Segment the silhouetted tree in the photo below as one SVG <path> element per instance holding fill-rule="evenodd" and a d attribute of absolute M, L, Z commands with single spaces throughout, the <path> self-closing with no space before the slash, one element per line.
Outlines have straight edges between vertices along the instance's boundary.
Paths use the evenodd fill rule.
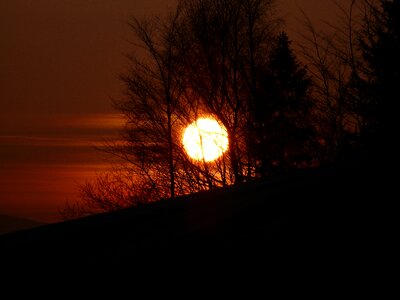
<path fill-rule="evenodd" d="M 288 36 L 283 31 L 276 39 L 262 78 L 260 91 L 252 106 L 252 112 L 254 123 L 254 138 L 256 153 L 256 159 L 258 163 L 258 171 L 262 177 L 276 171 L 291 168 L 310 166 L 313 158 L 309 143 L 313 136 L 313 130 L 310 118 L 310 113 L 312 106 L 312 100 L 310 91 L 311 81 L 306 72 L 306 68 L 299 63 L 290 47 Z"/>
<path fill-rule="evenodd" d="M 117 162 L 112 171 L 98 177 L 96 181 L 87 183 L 81 187 L 82 197 L 87 207 L 98 209 L 110 210 L 165 198 L 171 198 L 180 195 L 231 183 L 227 177 L 224 158 L 211 165 L 204 162 L 195 162 L 189 159 L 183 148 L 182 135 L 184 128 L 208 111 L 200 107 L 198 95 L 194 94 L 187 75 L 181 72 L 184 59 L 189 53 L 189 47 L 182 35 L 182 29 L 188 21 L 182 14 L 182 3 L 166 21 L 158 18 L 144 20 L 132 19 L 130 25 L 136 37 L 135 43 L 143 51 L 141 56 L 130 56 L 130 70 L 121 78 L 126 87 L 126 98 L 115 101 L 116 107 L 124 114 L 126 121 L 122 143 L 107 145 L 106 151 L 114 156 Z"/>
<path fill-rule="evenodd" d="M 138 20 L 133 18 L 130 23 L 136 38 L 136 44 L 143 52 L 144 56 L 130 56 L 131 68 L 122 78 L 126 88 L 126 98 L 116 101 L 116 106 L 125 116 L 127 122 L 122 142 L 108 147 L 106 151 L 112 154 L 118 161 L 113 171 L 82 187 L 83 198 L 87 205 L 99 209 L 110 210 L 216 187 L 239 183 L 248 178 L 269 174 L 275 163 L 281 169 L 300 166 L 310 160 L 304 156 L 310 134 L 307 120 L 309 109 L 309 80 L 304 67 L 299 64 L 290 48 L 287 36 L 276 34 L 280 23 L 273 14 L 273 0 L 181 0 L 177 9 L 168 19 Z M 191 160 L 182 148 L 182 133 L 186 126 L 205 114 L 215 117 L 227 130 L 229 138 L 229 152 L 213 163 Z M 253 139 L 257 139 L 258 143 L 256 148 Z"/>
<path fill-rule="evenodd" d="M 146 178 L 157 193 L 155 199 L 170 198 L 187 193 L 202 190 L 211 187 L 221 180 L 215 169 L 211 170 L 205 163 L 194 163 L 188 157 L 183 148 L 182 141 L 183 130 L 199 116 L 199 111 L 185 75 L 180 72 L 183 58 L 187 53 L 187 46 L 182 43 L 180 32 L 183 17 L 181 13 L 182 9 L 179 5 L 176 11 L 165 23 L 156 18 L 153 22 L 133 20 L 130 24 L 147 55 L 139 61 L 136 56 L 131 58 L 132 68 L 129 73 L 122 77 L 127 87 L 127 98 L 116 102 L 117 107 L 126 115 L 127 125 L 125 131 L 125 140 L 128 144 L 124 147 L 112 147 L 110 152 L 121 157 L 132 171 L 132 175 L 141 178 Z"/>
<path fill-rule="evenodd" d="M 203 111 L 218 118 L 226 128 L 229 136 L 229 161 L 226 178 L 229 178 L 228 182 L 239 183 L 246 177 L 254 176 L 254 164 L 251 146 L 248 139 L 250 120 L 250 104 L 258 88 L 260 65 L 265 65 L 267 61 L 267 55 L 271 48 L 271 42 L 279 22 L 273 15 L 273 0 L 187 0 L 183 2 L 184 20 L 181 26 L 182 32 L 182 39 L 188 47 L 185 52 L 181 72 L 187 76 L 190 88 L 195 94 Z"/>
<path fill-rule="evenodd" d="M 302 34 L 301 51 L 303 58 L 307 64 L 309 73 L 312 79 L 312 95 L 315 105 L 313 111 L 316 133 L 316 137 L 314 141 L 314 147 L 317 151 L 316 159 L 321 163 L 334 163 L 348 155 L 350 149 L 354 147 L 357 142 L 362 122 L 360 115 L 356 112 L 355 108 L 361 100 L 360 93 L 354 89 L 355 83 L 363 71 L 364 63 L 358 45 L 358 39 L 357 35 L 363 26 L 360 18 L 361 7 L 357 5 L 356 0 L 351 0 L 345 3 L 332 0 L 336 3 L 339 14 L 339 20 L 337 24 L 329 24 L 329 32 L 323 32 L 316 29 L 308 17 L 304 13 L 305 30 Z"/>
<path fill-rule="evenodd" d="M 362 94 L 363 100 L 357 107 L 357 111 L 363 119 L 363 124 L 361 134 L 362 139 L 368 148 L 380 156 L 380 160 L 385 158 L 381 155 L 387 156 L 393 145 L 393 140 L 396 133 L 394 131 L 397 111 L 395 108 L 395 103 L 400 97 L 400 1 L 396 0 L 382 0 L 372 1 L 364 0 L 365 7 L 364 26 L 360 34 L 360 45 L 365 63 L 366 67 L 363 77 L 359 78 L 359 90 Z"/>
<path fill-rule="evenodd" d="M 393 101 L 398 98 L 400 93 L 398 87 L 400 83 L 399 32 L 400 5 L 398 0 L 350 0 L 346 5 L 335 1 L 342 16 L 338 25 L 331 25 L 332 34 L 317 32 L 307 17 L 305 22 L 309 33 L 303 35 L 305 41 L 302 45 L 302 52 L 307 61 L 313 81 L 313 96 L 316 101 L 316 118 L 318 122 L 318 133 L 320 137 L 321 162 L 333 162 L 341 159 L 372 154 L 379 161 L 392 157 L 386 153 L 394 148 L 392 144 L 396 119 Z"/>
<path fill-rule="evenodd" d="M 143 173 L 139 175 L 148 177 L 153 182 L 161 176 L 169 185 L 169 197 L 173 198 L 175 194 L 175 157 L 173 141 L 173 119 L 177 100 L 176 96 L 179 92 L 179 87 L 174 82 L 174 67 L 177 53 L 173 52 L 174 23 L 178 16 L 176 15 L 166 27 L 156 21 L 152 23 L 139 21 L 135 18 L 129 24 L 149 56 L 146 64 L 132 57 L 132 69 L 128 75 L 123 77 L 126 84 L 129 97 L 126 101 L 118 102 L 117 106 L 126 116 L 128 123 L 126 139 L 129 143 L 129 147 L 121 149 L 128 158 L 131 163 L 136 164 Z M 168 178 L 164 178 L 164 170 L 168 170 Z M 153 186 L 158 190 L 159 183 Z M 159 191 L 161 197 L 163 192 Z"/>

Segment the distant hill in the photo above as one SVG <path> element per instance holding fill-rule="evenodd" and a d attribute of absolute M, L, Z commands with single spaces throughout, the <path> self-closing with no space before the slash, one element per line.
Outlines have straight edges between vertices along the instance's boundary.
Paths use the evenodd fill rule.
<path fill-rule="evenodd" d="M 37 227 L 41 226 L 46 224 L 40 222 L 18 217 L 6 215 L 1 215 L 0 213 L 0 234 L 10 233 L 13 232 L 26 229 Z"/>
<path fill-rule="evenodd" d="M 366 166 L 351 168 L 328 168 L 294 172 L 284 176 L 277 176 L 261 182 L 252 182 L 238 186 L 190 195 L 133 208 L 93 216 L 0 236 L 0 265 L 9 267 L 37 265 L 41 267 L 48 266 L 61 269 L 119 267 L 136 269 L 143 263 L 148 270 L 151 264 L 170 262 L 172 266 L 180 260 L 189 266 L 197 261 L 224 260 L 230 264 L 244 263 L 248 264 L 266 262 L 269 270 L 274 268 L 281 270 L 296 263 L 304 264 L 303 268 L 311 264 L 326 268 L 336 268 L 348 263 L 359 268 L 364 268 L 366 260 L 370 260 L 371 253 L 382 214 L 378 205 L 389 195 L 382 187 L 385 183 L 384 177 Z"/>

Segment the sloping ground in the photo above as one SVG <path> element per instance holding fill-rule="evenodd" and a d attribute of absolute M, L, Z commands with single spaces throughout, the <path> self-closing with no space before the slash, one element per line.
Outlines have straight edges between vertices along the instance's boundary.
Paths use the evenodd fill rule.
<path fill-rule="evenodd" d="M 52 266 L 59 269 L 92 267 L 126 266 L 178 260 L 190 262 L 199 259 L 235 258 L 233 262 L 265 259 L 275 266 L 294 262 L 323 261 L 333 265 L 346 260 L 361 264 L 369 254 L 366 250 L 379 234 L 378 223 L 381 219 L 377 204 L 385 198 L 384 181 L 369 168 L 351 168 L 322 169 L 297 172 L 285 177 L 275 177 L 263 182 L 245 184 L 241 186 L 201 193 L 130 209 L 98 215 L 11 234 L 0 236 L 0 265 L 12 268 L 31 266 Z"/>
<path fill-rule="evenodd" d="M 44 225 L 46 224 L 44 223 L 43 223 L 28 219 L 13 216 L 5 215 L 0 215 L 0 235 L 2 234 L 9 233 L 21 230 L 37 227 Z"/>

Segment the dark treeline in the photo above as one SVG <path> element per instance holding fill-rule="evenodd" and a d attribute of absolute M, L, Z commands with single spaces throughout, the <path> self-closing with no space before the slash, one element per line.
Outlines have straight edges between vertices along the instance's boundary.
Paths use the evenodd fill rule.
<path fill-rule="evenodd" d="M 111 171 L 82 186 L 83 206 L 66 207 L 65 214 L 102 210 L 111 210 L 190 193 L 244 182 L 284 173 L 297 168 L 308 168 L 363 158 L 378 161 L 390 142 L 393 115 L 392 101 L 399 98 L 399 36 L 400 0 L 349 0 L 344 7 L 338 6 L 343 16 L 341 24 L 333 26 L 335 35 L 326 35 L 315 29 L 305 16 L 303 39 L 296 52 L 276 13 L 273 0 L 180 0 L 176 9 L 166 17 L 141 20 L 133 19 L 129 22 L 135 36 L 135 44 L 144 55 L 130 55 L 130 70 L 121 77 L 126 87 L 125 98 L 115 101 L 115 105 L 127 117 L 123 145 L 107 145 L 106 150 L 117 159 Z M 183 128 L 201 116 L 212 116 L 226 128 L 229 136 L 229 150 L 219 159 L 211 163 L 191 160 L 186 154 L 182 145 Z"/>

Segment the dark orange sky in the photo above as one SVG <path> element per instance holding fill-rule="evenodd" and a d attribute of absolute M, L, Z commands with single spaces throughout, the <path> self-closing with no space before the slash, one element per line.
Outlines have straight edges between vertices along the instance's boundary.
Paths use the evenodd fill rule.
<path fill-rule="evenodd" d="M 93 147 L 105 138 L 117 138 L 117 133 L 123 122 L 112 108 L 110 98 L 117 98 L 122 94 L 123 88 L 117 76 L 124 72 L 126 64 L 124 53 L 130 52 L 132 36 L 126 23 L 130 15 L 139 17 L 164 12 L 175 5 L 176 0 L 11 0 L 0 0 L 0 213 L 13 215 L 50 222 L 59 220 L 59 210 L 67 200 L 72 201 L 77 200 L 77 185 L 105 167 L 102 157 Z M 321 27 L 321 20 L 332 20 L 335 16 L 333 5 L 327 0 L 278 0 L 281 14 L 287 19 L 288 33 L 296 40 L 294 33 L 300 27 L 296 19 L 301 17 L 298 8 L 302 9 Z"/>

